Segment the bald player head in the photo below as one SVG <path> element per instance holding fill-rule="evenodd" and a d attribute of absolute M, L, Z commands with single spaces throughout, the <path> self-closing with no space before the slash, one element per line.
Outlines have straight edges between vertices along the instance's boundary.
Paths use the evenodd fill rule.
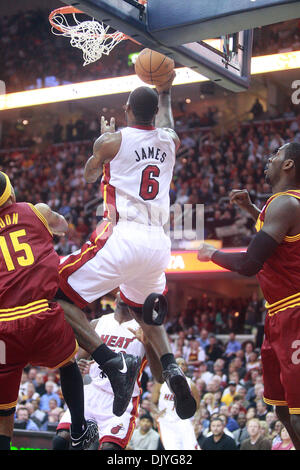
<path fill-rule="evenodd" d="M 147 125 L 152 124 L 155 116 L 158 111 L 158 96 L 157 92 L 153 89 L 149 87 L 145 86 L 141 86 L 132 91 L 129 96 L 125 109 L 126 111 L 127 121 L 132 122 L 134 121 L 136 124 Z"/>

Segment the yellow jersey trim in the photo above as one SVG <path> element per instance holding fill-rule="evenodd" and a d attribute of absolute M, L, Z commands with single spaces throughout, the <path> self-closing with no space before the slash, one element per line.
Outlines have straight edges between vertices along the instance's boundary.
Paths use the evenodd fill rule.
<path fill-rule="evenodd" d="M 49 300 L 44 299 L 29 303 L 23 306 L 13 307 L 15 308 L 0 309 L 0 322 L 10 321 L 27 317 L 36 314 L 47 311 L 50 309 L 48 301 Z"/>
<path fill-rule="evenodd" d="M 16 405 L 18 400 L 15 401 L 7 404 L 0 404 L 0 410 L 4 410 L 14 408 Z"/>

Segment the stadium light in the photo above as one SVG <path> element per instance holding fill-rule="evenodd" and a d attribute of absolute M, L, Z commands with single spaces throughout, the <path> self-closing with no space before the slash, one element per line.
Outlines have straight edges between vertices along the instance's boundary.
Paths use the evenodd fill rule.
<path fill-rule="evenodd" d="M 89 98 L 130 92 L 137 87 L 145 84 L 135 75 L 128 75 L 130 76 L 116 77 L 64 85 L 5 94 L 0 96 L 0 111 L 52 103 L 76 100 Z M 300 51 L 289 52 L 253 57 L 251 61 L 251 75 L 275 72 L 300 68 Z M 208 81 L 208 79 L 187 67 L 176 68 L 176 77 L 174 81 L 174 85 L 188 84 Z"/>

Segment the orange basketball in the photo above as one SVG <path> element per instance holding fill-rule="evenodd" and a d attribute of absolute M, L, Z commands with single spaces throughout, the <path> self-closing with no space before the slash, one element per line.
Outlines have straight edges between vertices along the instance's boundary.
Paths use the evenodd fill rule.
<path fill-rule="evenodd" d="M 174 60 L 158 52 L 152 50 L 148 48 L 141 50 L 138 56 L 135 65 L 135 72 L 142 81 L 148 84 L 155 85 L 153 86 L 166 84 L 171 77 L 175 66 Z"/>

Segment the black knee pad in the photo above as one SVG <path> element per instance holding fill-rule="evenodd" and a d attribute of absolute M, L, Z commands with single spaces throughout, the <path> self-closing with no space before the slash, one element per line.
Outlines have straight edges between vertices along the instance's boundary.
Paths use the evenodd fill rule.
<path fill-rule="evenodd" d="M 69 432 L 67 431 L 61 431 L 63 432 L 58 432 L 54 437 L 52 441 L 52 450 L 68 450 L 69 448 L 70 439 L 69 436 Z"/>
<path fill-rule="evenodd" d="M 123 450 L 123 448 L 117 444 L 113 442 L 103 442 L 100 447 L 100 450 L 111 450 L 116 451 Z"/>

